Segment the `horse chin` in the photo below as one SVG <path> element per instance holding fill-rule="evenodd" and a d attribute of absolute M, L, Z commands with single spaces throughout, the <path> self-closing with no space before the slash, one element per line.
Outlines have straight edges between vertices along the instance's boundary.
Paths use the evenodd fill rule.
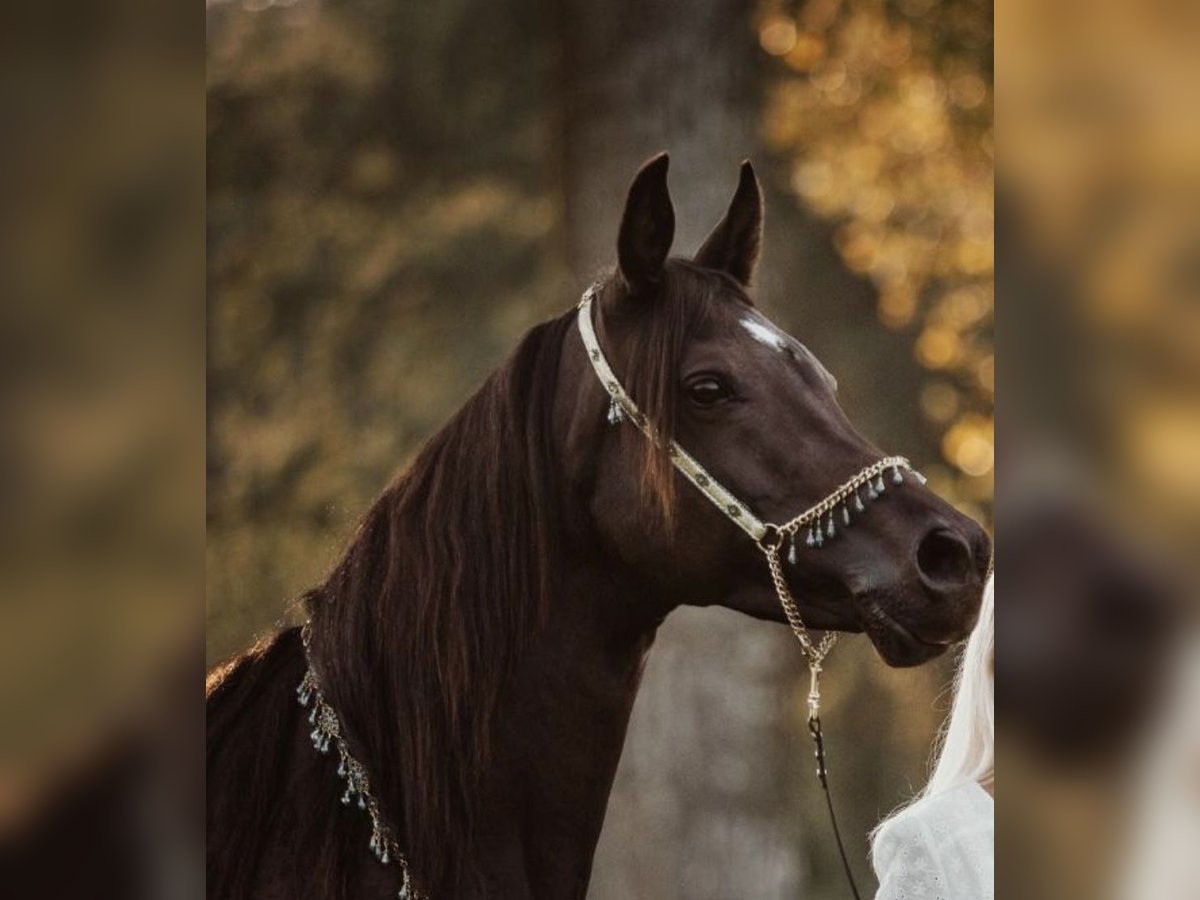
<path fill-rule="evenodd" d="M 817 605 L 806 603 L 800 607 L 800 614 L 807 627 L 815 631 L 834 631 L 852 633 L 859 633 L 864 630 L 862 621 L 853 609 L 846 609 L 844 601 L 831 601 Z M 774 590 L 763 586 L 752 585 L 740 591 L 736 591 L 721 604 L 759 620 L 788 624 L 788 619 Z"/>
<path fill-rule="evenodd" d="M 862 628 L 883 661 L 889 666 L 897 668 L 914 667 L 925 663 L 944 653 L 953 642 L 932 642 L 919 638 L 907 627 L 886 613 L 874 598 L 869 602 L 860 604 L 864 623 Z"/>
<path fill-rule="evenodd" d="M 800 614 L 807 627 L 815 631 L 831 631 L 866 634 L 879 655 L 887 665 L 898 668 L 918 666 L 942 654 L 952 644 L 930 642 L 917 637 L 906 627 L 884 612 L 880 597 L 876 592 L 847 601 L 845 593 L 836 597 L 819 597 L 812 591 L 806 591 L 806 604 L 800 606 Z M 788 624 L 788 620 L 773 590 L 757 588 L 735 592 L 722 605 L 761 620 Z"/>

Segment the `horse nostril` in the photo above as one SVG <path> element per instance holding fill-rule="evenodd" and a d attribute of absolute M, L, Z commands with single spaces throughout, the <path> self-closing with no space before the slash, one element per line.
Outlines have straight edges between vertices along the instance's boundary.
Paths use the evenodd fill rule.
<path fill-rule="evenodd" d="M 916 560 L 918 570 L 923 581 L 931 588 L 958 588 L 971 581 L 974 569 L 971 550 L 965 539 L 955 532 L 944 528 L 935 528 L 925 535 L 917 549 Z"/>

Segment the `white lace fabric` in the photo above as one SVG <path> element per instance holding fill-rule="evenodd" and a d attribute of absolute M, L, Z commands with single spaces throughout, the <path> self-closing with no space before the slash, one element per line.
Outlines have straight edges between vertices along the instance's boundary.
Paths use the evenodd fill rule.
<path fill-rule="evenodd" d="M 873 862 L 880 884 L 875 900 L 994 900 L 994 801 L 978 784 L 967 782 L 919 801 L 901 812 L 882 827 L 875 841 Z"/>

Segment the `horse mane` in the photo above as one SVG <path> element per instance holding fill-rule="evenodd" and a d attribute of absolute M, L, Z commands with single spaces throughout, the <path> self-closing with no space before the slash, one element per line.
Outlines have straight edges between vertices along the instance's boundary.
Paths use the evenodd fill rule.
<path fill-rule="evenodd" d="M 356 755 L 369 768 L 371 783 L 424 889 L 453 892 L 461 884 L 473 839 L 475 790 L 489 759 L 497 698 L 527 639 L 539 630 L 553 589 L 561 503 L 551 445 L 551 418 L 561 350 L 572 316 L 566 315 L 530 330 L 513 355 L 422 449 L 412 464 L 374 503 L 344 556 L 320 590 L 308 597 L 312 653 L 326 697 L 338 712 Z"/>
<path fill-rule="evenodd" d="M 498 701 L 526 643 L 541 629 L 558 584 L 563 533 L 587 527 L 579 507 L 569 502 L 554 453 L 552 421 L 562 350 L 575 324 L 575 309 L 530 330 L 513 354 L 422 449 L 407 470 L 378 497 L 327 580 L 302 598 L 310 623 L 310 654 L 326 698 L 336 710 L 353 753 L 367 768 L 373 790 L 422 890 L 453 897 L 475 880 L 470 862 L 476 829 L 477 790 L 490 763 Z M 617 373 L 664 440 L 657 446 L 645 440 L 642 486 L 670 522 L 675 480 L 666 444 L 674 434 L 680 358 L 688 340 L 730 288 L 745 299 L 736 282 L 682 260 L 669 259 L 656 300 L 622 306 L 637 318 L 628 372 Z M 332 829 L 303 828 L 303 857 L 323 860 L 331 882 L 348 889 L 359 828 Z M 220 674 L 209 697 L 232 696 L 253 660 L 284 659 L 283 646 L 298 650 L 298 635 L 289 631 Z M 242 765 L 260 770 L 255 792 L 283 789 L 267 763 L 271 750 L 248 748 Z M 298 673 L 285 687 L 259 692 L 263 701 L 299 714 L 293 693 Z M 326 756 L 326 779 L 313 794 L 334 799 L 342 788 Z M 247 821 L 235 823 L 238 835 L 270 831 Z M 256 795 L 251 805 L 264 816 L 272 800 Z M 618 278 L 609 278 L 602 292 L 622 290 Z M 362 823 L 361 858 L 367 860 L 365 816 Z M 220 717 L 243 721 L 232 708 Z"/>

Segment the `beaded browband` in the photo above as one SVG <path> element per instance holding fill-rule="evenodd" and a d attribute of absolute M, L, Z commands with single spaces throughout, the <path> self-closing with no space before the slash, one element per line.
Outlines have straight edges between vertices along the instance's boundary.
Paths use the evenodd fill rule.
<path fill-rule="evenodd" d="M 810 719 L 816 719 L 819 709 L 819 679 L 824 659 L 836 640 L 836 632 L 825 632 L 819 642 L 813 642 L 785 578 L 780 557 L 783 546 L 788 545 L 788 562 L 794 565 L 797 559 L 797 544 L 801 538 L 808 547 L 817 548 L 837 536 L 839 528 L 850 527 L 853 513 L 865 513 L 867 503 L 880 497 L 886 489 L 887 474 L 894 485 L 903 483 L 906 470 L 923 485 L 925 479 L 903 456 L 888 456 L 865 467 L 814 505 L 782 524 L 765 523 L 685 450 L 673 441 L 667 447 L 675 468 L 711 501 L 721 512 L 748 535 L 766 556 L 774 587 L 789 623 L 801 647 L 811 674 L 808 710 Z M 592 285 L 584 293 L 578 307 L 578 327 L 592 368 L 610 397 L 608 421 L 614 425 L 626 420 L 632 421 L 650 441 L 657 441 L 652 426 L 622 386 L 601 350 L 592 321 L 592 304 L 598 292 L 598 285 Z"/>

